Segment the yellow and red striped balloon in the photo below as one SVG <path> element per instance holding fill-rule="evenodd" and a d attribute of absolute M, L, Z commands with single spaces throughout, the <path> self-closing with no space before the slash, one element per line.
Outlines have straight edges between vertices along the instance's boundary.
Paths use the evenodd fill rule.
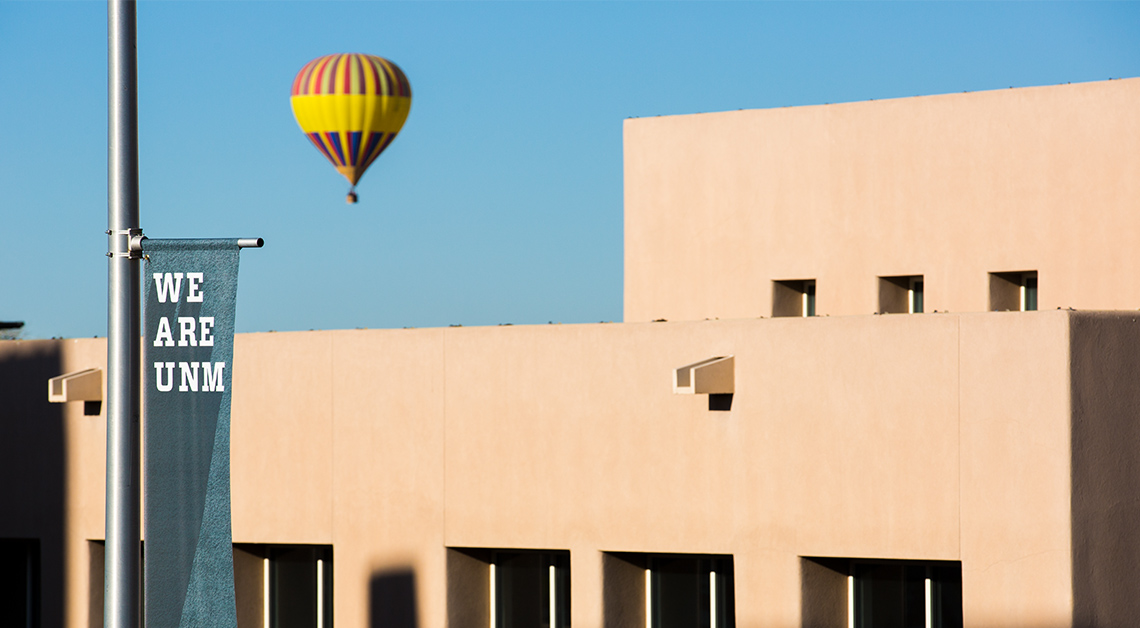
<path fill-rule="evenodd" d="M 411 91 L 407 78 L 396 64 L 378 56 L 359 54 L 335 54 L 320 57 L 307 63 L 295 77 L 291 94 L 292 109 L 299 126 L 313 144 L 354 187 L 367 168 L 393 140 L 402 127 L 410 111 Z M 349 190 L 348 202 L 356 202 L 355 191 Z"/>

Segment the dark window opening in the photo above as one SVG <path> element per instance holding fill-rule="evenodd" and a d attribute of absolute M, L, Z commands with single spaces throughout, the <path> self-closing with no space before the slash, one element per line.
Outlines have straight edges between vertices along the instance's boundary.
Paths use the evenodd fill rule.
<path fill-rule="evenodd" d="M 646 624 L 651 628 L 733 628 L 735 624 L 733 570 L 732 558 L 723 556 L 653 555 L 647 559 L 647 587 L 649 620 Z"/>
<path fill-rule="evenodd" d="M 269 628 L 331 628 L 332 610 L 331 596 L 332 572 L 331 548 L 317 546 L 270 546 L 267 552 L 269 579 Z"/>
<path fill-rule="evenodd" d="M 807 317 L 816 315 L 816 282 L 813 278 L 804 280 L 782 280 L 773 282 L 772 299 L 772 317 Z"/>
<path fill-rule="evenodd" d="M 1017 271 L 1015 272 L 1001 272 L 989 274 L 989 311 L 1034 311 L 1038 309 L 1038 271 Z"/>
<path fill-rule="evenodd" d="M 493 551 L 492 556 L 493 584 L 492 597 L 494 605 L 494 628 L 570 628 L 570 580 L 568 552 L 540 551 Z"/>
<path fill-rule="evenodd" d="M 854 601 L 854 628 L 962 628 L 961 592 L 961 566 L 956 562 L 880 561 L 852 561 L 851 567 Z"/>
<path fill-rule="evenodd" d="M 239 628 L 333 628 L 333 548 L 326 545 L 286 545 L 234 544 L 235 593 Z"/>
<path fill-rule="evenodd" d="M 879 277 L 879 313 L 922 313 L 924 309 L 924 276 L 920 275 L 907 276 Z"/>
<path fill-rule="evenodd" d="M 0 539 L 0 626 L 19 628 L 38 628 L 40 624 L 40 544 L 38 539 Z"/>

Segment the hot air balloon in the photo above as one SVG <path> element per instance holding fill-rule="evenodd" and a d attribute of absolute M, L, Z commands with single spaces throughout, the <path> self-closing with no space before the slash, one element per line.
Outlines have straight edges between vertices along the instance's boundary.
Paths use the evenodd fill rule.
<path fill-rule="evenodd" d="M 306 64 L 296 76 L 292 86 L 291 103 L 296 120 L 307 137 L 351 184 L 346 201 L 356 203 L 355 185 L 368 167 L 393 140 L 402 127 L 410 111 L 411 91 L 407 78 L 396 64 L 378 56 L 359 54 L 334 54 L 317 58 Z"/>

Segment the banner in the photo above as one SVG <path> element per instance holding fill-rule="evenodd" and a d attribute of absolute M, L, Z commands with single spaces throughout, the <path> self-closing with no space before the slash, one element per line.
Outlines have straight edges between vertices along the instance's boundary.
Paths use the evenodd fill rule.
<path fill-rule="evenodd" d="M 238 240 L 147 240 L 143 242 L 144 273 L 143 350 L 144 472 L 144 559 L 145 626 L 157 628 L 236 628 L 230 500 L 230 416 L 232 356 L 239 250 Z"/>

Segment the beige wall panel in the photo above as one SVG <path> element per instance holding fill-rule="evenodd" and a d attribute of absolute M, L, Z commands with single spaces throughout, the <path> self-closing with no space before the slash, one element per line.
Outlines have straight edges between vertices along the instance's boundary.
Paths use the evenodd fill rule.
<path fill-rule="evenodd" d="M 709 552 L 728 547 L 727 525 L 721 506 L 731 500 L 732 481 L 717 482 L 731 475 L 732 428 L 730 418 L 693 412 L 706 397 L 672 395 L 671 369 L 700 358 L 730 352 L 725 339 L 712 343 L 701 334 L 673 343 L 666 327 L 606 325 L 457 330 L 448 337 L 447 540 L 454 545 L 561 548 L 586 538 L 595 544 L 604 538 L 612 551 L 675 551 L 680 547 Z"/>
<path fill-rule="evenodd" d="M 440 330 L 330 331 L 333 349 L 334 441 L 331 463 L 334 470 L 334 557 L 337 588 L 335 612 L 337 621 L 352 625 L 443 625 L 446 617 L 446 583 L 443 522 L 444 331 Z M 411 614 L 418 618 L 415 624 L 404 624 L 396 620 Z"/>
<path fill-rule="evenodd" d="M 332 462 L 332 336 L 324 333 L 260 333 L 235 336 L 231 422 L 231 467 L 233 531 L 235 543 L 330 543 L 332 539 L 333 503 Z"/>
<path fill-rule="evenodd" d="M 801 580 L 799 556 L 793 551 L 778 551 L 766 550 L 754 551 L 738 549 L 734 556 L 734 565 L 736 625 L 741 628 L 799 628 L 801 612 Z"/>
<path fill-rule="evenodd" d="M 98 405 L 99 413 L 87 416 L 83 401 L 55 405 L 65 411 L 68 457 L 67 482 L 70 503 L 77 506 L 68 510 L 69 528 L 88 539 L 100 539 L 104 538 L 105 514 L 106 399 L 106 341 L 102 338 L 61 340 L 62 357 L 61 374 L 91 368 L 103 368 L 103 401 Z"/>
<path fill-rule="evenodd" d="M 1140 282 L 1121 280 L 1140 274 L 1140 250 L 1132 245 L 1140 226 L 1140 109 L 1140 78 L 1104 82 L 821 106 L 634 119 L 625 122 L 625 321 L 755 317 L 771 313 L 771 280 L 791 278 L 817 278 L 817 311 L 821 314 L 868 314 L 875 311 L 875 277 L 924 274 L 927 311 L 985 311 L 989 271 L 1039 270 L 1041 308 L 1133 309 L 1140 305 Z"/>
<path fill-rule="evenodd" d="M 736 555 L 738 618 L 781 624 L 799 617 L 799 555 L 860 557 L 956 559 L 958 555 L 957 318 L 949 315 L 654 324 L 447 330 L 447 544 L 453 546 L 563 548 L 592 545 L 605 551 L 723 553 Z M 736 355 L 736 391 L 731 412 L 710 412 L 707 396 L 673 395 L 671 369 L 709 356 Z M 765 555 L 765 573 L 750 562 Z"/>
<path fill-rule="evenodd" d="M 960 316 L 962 353 L 962 509 L 963 601 L 966 627 L 1028 626 L 1046 628 L 1071 625 L 1073 603 L 1070 507 L 1070 401 L 1068 367 L 1068 312 L 996 313 Z"/>
<path fill-rule="evenodd" d="M 740 456 L 751 493 L 738 496 L 741 519 L 767 532 L 757 530 L 770 544 L 810 556 L 955 558 L 958 552 L 957 369 L 957 317 L 899 315 L 834 319 L 785 319 L 740 325 L 754 342 L 751 362 L 737 356 L 739 385 L 758 389 L 758 398 L 741 397 L 743 437 Z"/>
<path fill-rule="evenodd" d="M 67 493 L 66 524 L 66 597 L 69 602 L 64 608 L 66 612 L 65 625 L 86 628 L 92 599 L 89 540 L 103 539 L 105 526 L 106 393 L 106 343 L 103 338 L 61 340 L 62 357 L 60 374 L 91 368 L 103 368 L 103 402 L 99 404 L 98 414 L 87 415 L 84 402 L 56 404 L 64 410 L 67 458 L 66 479 Z"/>
<path fill-rule="evenodd" d="M 561 547 L 580 538 L 606 538 L 611 550 L 724 552 L 751 526 L 761 530 L 767 546 L 799 546 L 818 555 L 850 555 L 856 538 L 860 556 L 922 555 L 957 556 L 957 477 L 956 444 L 957 324 L 953 317 L 863 318 L 513 329 L 509 332 L 470 330 L 448 335 L 448 544 L 463 546 Z M 670 369 L 702 358 L 736 354 L 736 392 L 732 412 L 709 412 L 707 396 L 672 395 Z M 484 359 L 493 350 L 501 360 Z"/>
<path fill-rule="evenodd" d="M 567 548 L 571 551 L 570 576 L 571 580 L 570 601 L 572 614 L 571 624 L 575 626 L 592 627 L 599 627 L 603 625 L 605 608 L 604 607 L 603 553 L 597 549 L 596 545 L 584 544 Z"/>

